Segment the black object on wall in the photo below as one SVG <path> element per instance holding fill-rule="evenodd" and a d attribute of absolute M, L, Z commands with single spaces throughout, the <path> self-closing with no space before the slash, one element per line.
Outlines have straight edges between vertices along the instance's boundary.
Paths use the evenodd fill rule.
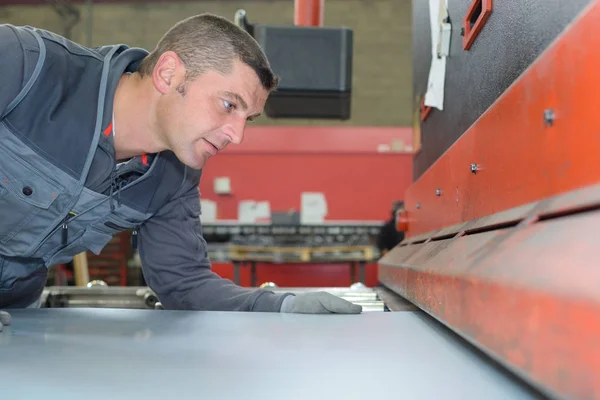
<path fill-rule="evenodd" d="M 281 78 L 279 88 L 271 94 L 265 106 L 266 115 L 273 118 L 290 118 L 335 119 L 346 120 L 350 118 L 352 78 L 353 40 L 353 30 L 346 28 L 312 27 L 300 26 L 273 26 L 255 24 L 253 28 L 253 35 L 264 50 L 274 71 Z"/>

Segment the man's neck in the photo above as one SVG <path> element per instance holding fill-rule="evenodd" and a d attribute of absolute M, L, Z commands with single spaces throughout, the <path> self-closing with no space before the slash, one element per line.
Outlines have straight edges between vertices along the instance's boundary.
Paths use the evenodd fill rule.
<path fill-rule="evenodd" d="M 137 73 L 122 75 L 116 90 L 113 106 L 114 124 L 113 128 L 114 134 L 114 144 L 117 160 L 125 160 L 142 154 L 158 152 L 162 150 L 152 116 L 155 115 L 154 111 L 153 96 L 151 82 L 144 81 Z"/>

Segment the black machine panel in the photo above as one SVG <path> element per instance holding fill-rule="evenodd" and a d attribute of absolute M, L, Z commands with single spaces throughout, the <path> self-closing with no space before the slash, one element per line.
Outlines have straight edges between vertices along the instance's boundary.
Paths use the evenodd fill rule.
<path fill-rule="evenodd" d="M 421 127 L 421 150 L 414 158 L 414 180 L 418 179 L 500 96 L 586 6 L 591 0 L 493 0 L 493 9 L 486 23 L 469 50 L 463 50 L 461 33 L 462 21 L 472 2 L 468 0 L 448 0 L 448 9 L 452 27 L 450 54 L 447 60 L 443 112 L 433 108 Z M 413 0 L 413 98 L 425 96 L 431 60 L 431 32 L 428 0 Z"/>
<path fill-rule="evenodd" d="M 314 118 L 346 120 L 350 118 L 353 48 L 353 30 L 346 28 L 254 25 L 253 35 L 266 53 L 275 72 L 281 79 L 278 89 L 271 94 L 265 106 L 265 113 L 272 118 Z"/>

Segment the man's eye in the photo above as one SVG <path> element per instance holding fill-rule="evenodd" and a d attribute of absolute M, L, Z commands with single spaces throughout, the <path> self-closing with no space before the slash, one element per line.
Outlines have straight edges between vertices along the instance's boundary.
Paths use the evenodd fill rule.
<path fill-rule="evenodd" d="M 233 110 L 236 107 L 233 104 L 225 100 L 223 100 L 223 103 L 226 110 L 229 111 Z"/>

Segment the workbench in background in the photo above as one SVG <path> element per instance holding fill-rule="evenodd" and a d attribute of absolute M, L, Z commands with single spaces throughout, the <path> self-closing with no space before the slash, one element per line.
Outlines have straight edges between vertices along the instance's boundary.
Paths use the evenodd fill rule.
<path fill-rule="evenodd" d="M 302 225 L 254 224 L 240 224 L 234 221 L 205 224 L 202 232 L 208 243 L 208 254 L 213 264 L 213 269 L 222 276 L 244 286 L 257 286 L 264 282 L 272 281 L 281 286 L 346 286 L 358 282 L 373 286 L 377 285 L 376 262 L 380 255 L 378 250 L 374 247 L 375 238 L 383 223 L 379 221 L 332 221 L 319 224 Z M 244 266 L 248 266 L 249 280 L 242 278 Z M 226 265 L 232 264 L 231 271 Z"/>

